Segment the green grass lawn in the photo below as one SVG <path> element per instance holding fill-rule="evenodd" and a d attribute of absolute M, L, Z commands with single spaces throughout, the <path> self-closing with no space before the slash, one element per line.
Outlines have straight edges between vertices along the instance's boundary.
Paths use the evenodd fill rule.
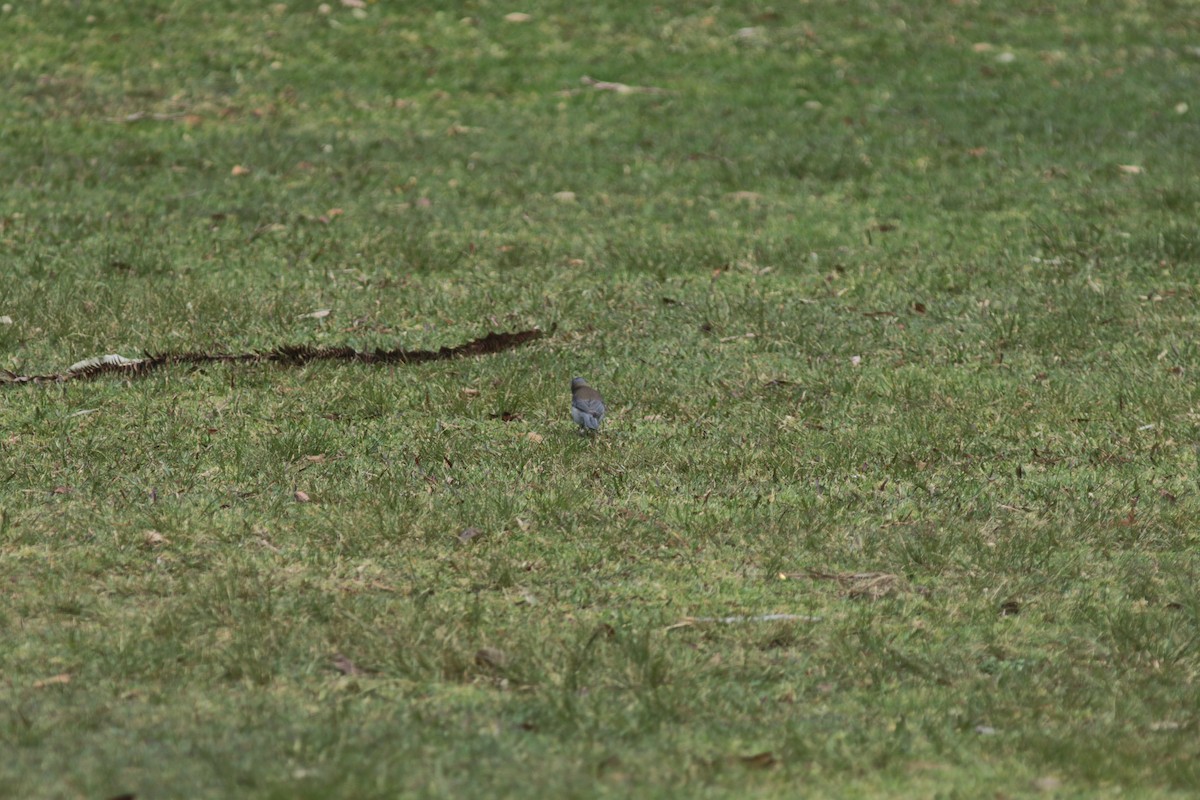
<path fill-rule="evenodd" d="M 542 339 L 496 355 L 416 365 L 183 364 L 141 377 L 0 386 L 0 796 L 29 798 L 760 797 L 1186 797 L 1200 792 L 1200 173 L 1200 16 L 1188 1 L 640 4 L 631 0 L 419 3 L 10 2 L 0 16 L 0 369 L 46 374 L 103 353 L 244 352 L 294 345 L 439 349 L 495 332 L 542 328 Z M 571 376 L 585 375 L 609 403 L 601 435 L 580 437 L 567 411 Z"/>

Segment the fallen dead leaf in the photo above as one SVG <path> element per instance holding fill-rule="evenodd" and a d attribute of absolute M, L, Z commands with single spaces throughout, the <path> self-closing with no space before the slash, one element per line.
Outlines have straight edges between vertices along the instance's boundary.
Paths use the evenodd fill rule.
<path fill-rule="evenodd" d="M 0 317 L 0 325 L 13 325 L 13 319 L 9 316 L 5 315 Z"/>
<path fill-rule="evenodd" d="M 522 12 L 512 12 L 505 15 L 503 19 L 507 22 L 514 23 L 525 23 L 531 21 L 532 17 L 530 14 Z"/>
<path fill-rule="evenodd" d="M 341 653 L 337 653 L 331 659 L 331 664 L 335 670 L 346 676 L 353 676 L 370 674 L 370 672 L 359 667 L 350 659 Z"/>
<path fill-rule="evenodd" d="M 666 627 L 666 631 L 692 627 L 702 624 L 741 624 L 755 622 L 786 622 L 790 621 L 815 623 L 823 620 L 821 616 L 802 615 L 781 613 L 779 614 L 741 615 L 722 617 L 685 617 L 678 622 Z"/>
<path fill-rule="evenodd" d="M 1180 729 L 1184 726 L 1180 722 L 1172 720 L 1153 721 L 1149 726 L 1150 730 L 1156 732 L 1166 732 L 1175 731 Z"/>
<path fill-rule="evenodd" d="M 483 535 L 484 531 L 475 527 L 468 527 L 460 532 L 457 537 L 459 541 L 465 543 L 470 541 Z"/>
<path fill-rule="evenodd" d="M 486 668 L 497 669 L 503 668 L 508 663 L 508 657 L 506 653 L 498 648 L 488 647 L 482 647 L 474 654 L 474 661 L 477 666 Z"/>
<path fill-rule="evenodd" d="M 581 77 L 580 82 L 586 86 L 599 91 L 612 91 L 618 94 L 646 93 L 657 94 L 661 94 L 666 92 L 666 90 L 656 87 L 633 86 L 618 82 L 603 81 L 599 81 L 585 75 Z"/>
<path fill-rule="evenodd" d="M 572 203 L 576 202 L 576 194 L 571 191 L 561 191 L 554 193 L 553 197 L 556 201 L 564 203 Z"/>
<path fill-rule="evenodd" d="M 150 547 L 161 546 L 169 543 L 169 540 L 162 534 L 155 530 L 146 530 L 143 535 L 143 539 L 145 544 Z"/>
<path fill-rule="evenodd" d="M 526 437 L 531 443 L 539 444 L 543 442 L 544 438 L 543 436 L 537 433 L 533 432 L 527 432 Z"/>
<path fill-rule="evenodd" d="M 1145 171 L 1143 167 L 1138 165 L 1118 165 L 1118 170 L 1125 174 L 1135 175 L 1144 173 Z"/>
<path fill-rule="evenodd" d="M 362 9 L 366 8 L 366 4 L 365 0 L 340 0 L 341 4 L 345 7 L 356 9 Z"/>
<path fill-rule="evenodd" d="M 297 502 L 302 503 L 306 503 L 310 502 L 310 496 L 305 492 L 301 490 L 297 490 L 294 494 L 294 498 Z"/>
<path fill-rule="evenodd" d="M 62 673 L 51 677 L 34 682 L 33 688 L 38 689 L 56 685 L 65 685 L 71 682 L 72 678 L 71 674 L 67 673 Z"/>
<path fill-rule="evenodd" d="M 320 309 L 307 313 L 298 316 L 302 319 L 306 318 L 317 319 L 321 319 L 330 315 L 332 309 L 324 308 L 325 309 Z"/>
<path fill-rule="evenodd" d="M 747 756 L 740 756 L 738 760 L 746 767 L 756 769 L 767 769 L 776 765 L 779 761 L 770 750 L 756 754 Z"/>
<path fill-rule="evenodd" d="M 799 573 L 781 573 L 780 577 L 790 579 L 830 580 L 837 583 L 844 588 L 848 597 L 875 600 L 891 595 L 901 588 L 901 580 L 897 575 L 883 572 L 829 573 L 816 570 L 809 570 Z"/>
<path fill-rule="evenodd" d="M 234 165 L 231 170 L 231 175 L 235 177 L 241 177 L 250 174 L 251 170 L 243 165 Z"/>
<path fill-rule="evenodd" d="M 616 638 L 617 632 L 615 628 L 610 623 L 600 623 L 593 631 L 592 635 L 589 640 L 589 643 L 598 639 L 612 640 Z"/>

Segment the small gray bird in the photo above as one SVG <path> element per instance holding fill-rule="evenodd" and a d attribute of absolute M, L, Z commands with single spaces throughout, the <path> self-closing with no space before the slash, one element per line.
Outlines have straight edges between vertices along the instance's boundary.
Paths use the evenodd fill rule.
<path fill-rule="evenodd" d="M 583 432 L 598 431 L 606 410 L 600 393 L 588 385 L 585 379 L 581 377 L 574 377 L 571 382 L 572 397 L 571 412 L 572 419 L 580 426 Z"/>

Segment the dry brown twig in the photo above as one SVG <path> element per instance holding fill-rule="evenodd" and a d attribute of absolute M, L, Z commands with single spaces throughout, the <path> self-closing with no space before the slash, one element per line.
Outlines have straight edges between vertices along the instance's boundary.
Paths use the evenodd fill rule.
<path fill-rule="evenodd" d="M 815 570 L 807 570 L 799 573 L 782 573 L 781 577 L 792 579 L 826 580 L 835 582 L 845 589 L 848 597 L 876 600 L 905 589 L 905 582 L 895 574 L 880 572 L 832 573 Z"/>
<path fill-rule="evenodd" d="M 630 85 L 618 82 L 600 81 L 585 75 L 581 77 L 580 82 L 584 85 L 598 91 L 610 91 L 620 94 L 633 94 L 637 93 L 648 94 L 666 94 L 668 91 L 659 87 Z"/>
<path fill-rule="evenodd" d="M 540 329 L 534 328 L 529 330 L 501 333 L 494 332 L 462 344 L 433 350 L 378 349 L 370 351 L 359 351 L 349 347 L 315 347 L 304 345 L 286 345 L 269 350 L 240 353 L 185 352 L 179 353 L 168 352 L 137 358 L 128 358 L 113 354 L 82 360 L 62 372 L 30 375 L 20 375 L 0 368 L 0 386 L 34 383 L 58 383 L 74 380 L 84 380 L 106 375 L 117 375 L 123 377 L 140 377 L 160 368 L 178 364 L 201 365 L 211 363 L 274 363 L 291 366 L 301 365 L 313 361 L 336 361 L 372 364 L 414 364 L 464 357 L 477 357 L 515 348 L 544 336 Z"/>

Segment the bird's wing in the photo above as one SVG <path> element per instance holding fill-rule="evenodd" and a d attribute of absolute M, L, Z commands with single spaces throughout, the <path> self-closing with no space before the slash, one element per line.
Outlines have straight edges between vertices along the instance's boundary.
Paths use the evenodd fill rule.
<path fill-rule="evenodd" d="M 576 397 L 573 400 L 573 406 L 583 412 L 598 417 L 602 417 L 605 412 L 605 407 L 602 401 L 598 399 Z"/>

